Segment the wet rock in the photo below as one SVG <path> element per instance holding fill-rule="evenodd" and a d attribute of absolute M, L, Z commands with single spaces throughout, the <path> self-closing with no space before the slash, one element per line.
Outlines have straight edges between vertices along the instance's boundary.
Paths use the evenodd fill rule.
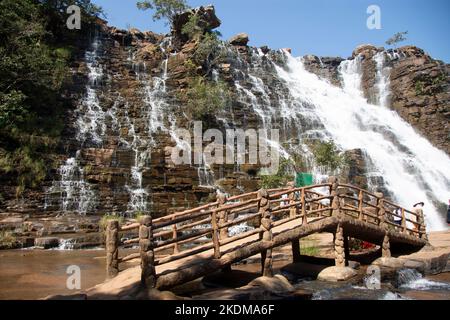
<path fill-rule="evenodd" d="M 351 279 L 357 275 L 357 273 L 354 269 L 347 267 L 339 267 L 333 266 L 335 267 L 329 267 L 320 272 L 320 273 L 317 278 L 318 280 L 322 281 L 337 282 L 342 281 L 346 281 Z"/>
<path fill-rule="evenodd" d="M 45 237 L 43 238 L 36 238 L 35 241 L 35 246 L 41 248 L 45 249 L 49 249 L 54 248 L 59 246 L 59 239 L 54 237 Z"/>
<path fill-rule="evenodd" d="M 240 46 L 247 46 L 248 42 L 249 42 L 249 38 L 248 34 L 244 33 L 240 33 L 230 38 L 228 41 L 231 45 Z"/>

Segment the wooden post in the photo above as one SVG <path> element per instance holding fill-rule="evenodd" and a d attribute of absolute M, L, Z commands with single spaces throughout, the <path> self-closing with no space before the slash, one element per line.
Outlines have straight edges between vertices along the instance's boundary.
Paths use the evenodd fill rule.
<path fill-rule="evenodd" d="M 390 242 L 389 237 L 387 231 L 383 239 L 382 250 L 382 257 L 390 258 L 391 256 L 390 246 Z"/>
<path fill-rule="evenodd" d="M 405 233 L 407 232 L 407 228 L 406 219 L 405 210 L 403 207 L 401 211 L 402 215 L 402 232 Z"/>
<path fill-rule="evenodd" d="M 339 185 L 338 183 L 338 179 L 335 177 L 330 177 L 329 179 L 329 183 L 331 183 L 330 194 L 331 198 L 331 202 L 332 216 L 340 217 L 340 202 L 337 191 Z"/>
<path fill-rule="evenodd" d="M 294 239 L 291 243 L 292 252 L 293 260 L 294 263 L 300 262 L 301 258 L 300 251 L 300 240 L 298 239 Z M 289 204 L 293 206 L 296 202 L 296 198 L 295 193 L 291 190 L 295 189 L 293 185 L 290 185 L 291 191 L 291 193 L 289 193 Z M 290 208 L 290 218 L 296 218 L 298 215 L 298 207 L 296 204 L 295 206 Z"/>
<path fill-rule="evenodd" d="M 363 191 L 361 190 L 359 191 L 358 202 L 359 219 L 361 222 L 363 219 Z"/>
<path fill-rule="evenodd" d="M 119 244 L 119 220 L 111 220 L 107 222 L 106 234 L 106 238 L 105 242 L 106 246 L 106 275 L 107 279 L 111 279 L 117 276 L 119 272 L 119 262 L 118 258 Z"/>
<path fill-rule="evenodd" d="M 225 209 L 225 211 L 221 211 L 218 213 L 219 221 L 219 228 L 228 222 L 228 213 Z M 227 201 L 227 200 L 226 196 L 222 194 L 218 194 L 217 196 L 218 206 L 219 208 L 223 206 L 224 206 Z M 219 233 L 220 235 L 220 240 L 224 240 L 228 238 L 228 228 L 222 228 Z"/>
<path fill-rule="evenodd" d="M 261 215 L 261 227 L 263 231 L 260 236 L 260 240 L 270 242 L 272 241 L 272 222 L 271 217 L 269 196 L 267 190 L 261 189 L 258 193 L 259 203 L 258 208 Z M 263 276 L 272 277 L 273 275 L 273 266 L 272 253 L 272 249 L 270 249 L 261 252 L 261 258 L 262 272 Z"/>
<path fill-rule="evenodd" d="M 345 258 L 344 237 L 344 232 L 343 227 L 339 224 L 337 227 L 334 241 L 335 253 L 335 265 L 338 267 L 345 267 L 345 262 L 346 256 Z"/>
<path fill-rule="evenodd" d="M 217 212 L 214 210 L 212 213 L 212 229 L 213 229 L 212 233 L 212 237 L 214 248 L 214 255 L 215 259 L 219 259 L 221 256 L 220 250 L 219 233 L 218 225 L 217 220 Z"/>
<path fill-rule="evenodd" d="M 141 261 L 141 283 L 144 287 L 149 288 L 154 288 L 156 284 L 156 275 L 155 264 L 153 235 L 152 222 L 152 217 L 148 215 L 140 217 L 139 240 L 140 251 Z"/>
<path fill-rule="evenodd" d="M 305 190 L 303 187 L 301 190 L 301 209 L 302 221 L 302 225 L 306 225 L 308 223 L 307 219 L 306 206 L 306 199 Z"/>
<path fill-rule="evenodd" d="M 375 195 L 377 198 L 377 214 L 379 218 L 379 226 L 383 228 L 387 231 L 388 229 L 388 225 L 389 224 L 385 223 L 386 219 L 386 212 L 384 206 L 384 194 L 382 193 L 375 193 Z"/>
<path fill-rule="evenodd" d="M 177 223 L 173 224 L 172 229 L 172 236 L 175 241 L 177 238 L 177 224 L 175 224 Z M 179 246 L 177 242 L 175 242 L 174 245 L 174 252 L 172 253 L 176 254 L 179 253 Z M 174 219 L 173 217 L 172 220 Z"/>

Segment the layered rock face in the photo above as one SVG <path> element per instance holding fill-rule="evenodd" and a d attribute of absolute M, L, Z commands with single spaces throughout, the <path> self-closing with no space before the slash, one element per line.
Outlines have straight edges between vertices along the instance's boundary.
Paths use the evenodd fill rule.
<path fill-rule="evenodd" d="M 294 96 L 289 84 L 279 74 L 287 70 L 285 53 L 268 49 L 248 47 L 249 36 L 241 33 L 221 45 L 220 59 L 214 62 L 208 61 L 192 70 L 191 61 L 199 45 L 199 39 L 191 39 L 181 31 L 192 15 L 199 15 L 199 27 L 204 32 L 209 32 L 221 25 L 212 6 L 189 11 L 176 17 L 171 37 L 132 29 L 128 31 L 102 26 L 87 48 L 86 54 L 72 65 L 73 84 L 66 94 L 72 101 L 73 108 L 69 110 L 60 154 L 55 155 L 55 165 L 44 186 L 26 195 L 21 202 L 10 195 L 2 205 L 9 210 L 42 215 L 56 213 L 97 214 L 113 213 L 133 215 L 138 212 L 149 212 L 158 217 L 215 199 L 216 188 L 231 195 L 258 190 L 261 164 L 197 165 L 175 165 L 171 158 L 173 148 L 179 144 L 176 138 L 176 128 L 192 129 L 192 119 L 187 118 L 185 107 L 178 97 L 193 76 L 200 76 L 211 82 L 221 80 L 227 84 L 233 102 L 224 110 L 219 110 L 203 122 L 203 129 L 216 128 L 225 135 L 225 129 L 280 129 L 280 151 L 302 154 L 308 167 L 320 173 L 306 141 L 311 140 L 328 140 L 330 136 L 311 103 Z M 379 71 L 390 68 L 389 96 L 383 100 L 438 147 L 449 153 L 449 114 L 448 65 L 434 60 L 417 48 L 407 47 L 385 52 L 372 46 L 363 46 L 356 49 L 352 59 L 360 59 L 362 92 L 369 102 L 379 103 Z M 381 177 L 369 175 L 372 165 L 362 149 L 347 150 L 350 168 L 341 174 L 342 179 L 365 188 L 372 187 L 382 191 L 384 183 Z M 342 86 L 341 69 L 343 59 L 308 56 L 302 58 L 304 68 L 335 86 Z"/>

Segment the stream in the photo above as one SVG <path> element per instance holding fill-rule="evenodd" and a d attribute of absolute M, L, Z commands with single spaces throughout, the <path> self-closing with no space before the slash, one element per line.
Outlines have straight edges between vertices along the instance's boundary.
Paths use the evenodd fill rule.
<path fill-rule="evenodd" d="M 65 284 L 68 278 L 67 267 L 74 265 L 79 266 L 81 271 L 81 291 L 90 288 L 105 280 L 105 261 L 103 248 L 88 250 L 39 250 L 35 249 L 23 250 L 9 250 L 0 252 L 0 300 L 30 300 L 41 299 L 51 295 L 69 295 L 74 294 L 79 290 L 69 290 Z M 310 291 L 314 293 L 312 299 L 319 300 L 355 300 L 359 299 L 368 300 L 406 300 L 410 299 L 427 300 L 450 300 L 450 273 L 444 273 L 434 276 L 423 277 L 420 273 L 406 268 L 398 273 L 398 285 L 394 287 L 383 283 L 381 290 L 368 290 L 363 283 L 330 283 L 305 279 L 289 279 L 296 288 Z M 256 273 L 259 269 L 259 264 L 241 264 L 236 269 L 250 273 Z M 227 288 L 216 288 L 218 297 L 220 297 L 220 291 Z M 278 261 L 279 266 L 290 263 L 286 261 Z"/>

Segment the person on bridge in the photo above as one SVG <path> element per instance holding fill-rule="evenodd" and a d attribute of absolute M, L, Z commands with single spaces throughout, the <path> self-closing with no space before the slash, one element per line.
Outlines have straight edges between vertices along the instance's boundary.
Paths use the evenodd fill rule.
<path fill-rule="evenodd" d="M 420 203 L 416 203 L 413 207 L 413 210 L 412 210 L 414 213 L 423 215 L 423 216 L 425 220 L 425 215 L 423 212 L 424 202 L 418 202 Z M 415 223 L 412 227 L 415 229 L 413 230 L 419 231 L 418 225 L 416 224 Z M 418 218 L 416 215 L 415 220 L 417 222 L 418 222 Z M 408 215 L 410 216 L 409 219 L 412 220 L 412 215 Z M 413 223 L 409 223 L 411 227 L 411 225 Z"/>
<path fill-rule="evenodd" d="M 393 220 L 394 224 L 401 226 L 402 220 L 402 214 L 400 208 L 398 208 L 394 210 Z"/>
<path fill-rule="evenodd" d="M 450 199 L 449 202 L 447 213 L 447 222 L 450 226 Z"/>

